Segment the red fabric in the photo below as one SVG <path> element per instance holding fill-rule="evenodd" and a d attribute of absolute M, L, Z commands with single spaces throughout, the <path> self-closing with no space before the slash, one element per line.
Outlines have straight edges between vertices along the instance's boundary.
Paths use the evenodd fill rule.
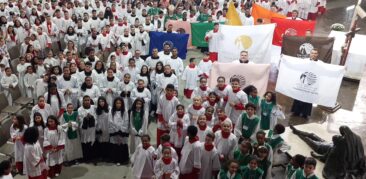
<path fill-rule="evenodd" d="M 214 147 L 214 145 L 213 144 L 209 144 L 205 143 L 204 146 L 206 151 L 211 151 Z"/>
<path fill-rule="evenodd" d="M 206 35 L 205 40 L 207 43 L 209 40 L 209 39 Z"/>
<path fill-rule="evenodd" d="M 157 114 L 158 118 L 159 123 L 160 122 L 164 122 L 165 121 L 162 115 L 163 114 Z"/>
<path fill-rule="evenodd" d="M 56 147 L 57 150 L 61 150 L 65 148 L 65 145 L 60 145 Z"/>
<path fill-rule="evenodd" d="M 218 117 L 219 121 L 222 122 L 228 117 L 225 115 L 221 117 Z"/>
<path fill-rule="evenodd" d="M 169 100 L 169 101 L 173 99 L 174 95 L 169 95 L 167 94 L 165 95 L 167 100 Z"/>
<path fill-rule="evenodd" d="M 222 128 L 221 127 L 219 124 L 215 124 L 212 130 L 213 130 L 214 133 Z"/>
<path fill-rule="evenodd" d="M 198 179 L 199 177 L 199 173 L 198 175 L 199 170 L 198 172 L 196 171 L 200 169 L 194 169 L 191 173 L 187 174 L 180 174 L 182 175 L 178 178 L 185 179 Z"/>
<path fill-rule="evenodd" d="M 225 96 L 224 98 L 224 102 L 227 102 L 228 100 L 228 96 Z"/>
<path fill-rule="evenodd" d="M 205 126 L 198 125 L 199 129 L 199 130 L 203 131 L 206 130 L 207 126 L 207 124 L 203 125 Z"/>
<path fill-rule="evenodd" d="M 143 145 L 143 149 L 147 150 L 151 145 L 149 144 L 145 144 L 147 145 Z"/>
<path fill-rule="evenodd" d="M 42 148 L 46 151 L 47 150 L 51 150 L 53 147 L 50 145 L 46 146 L 45 146 Z"/>
<path fill-rule="evenodd" d="M 196 106 L 197 105 L 192 105 L 192 106 L 194 110 L 198 110 L 202 109 L 202 105 Z"/>
<path fill-rule="evenodd" d="M 184 89 L 184 96 L 189 99 L 191 99 L 191 98 L 193 91 L 193 90 L 188 89 Z"/>
<path fill-rule="evenodd" d="M 326 12 L 326 8 L 323 6 L 319 6 L 318 9 L 318 13 L 320 14 L 324 14 Z"/>
<path fill-rule="evenodd" d="M 163 156 L 162 160 L 164 164 L 169 165 L 171 163 L 172 159 L 172 157 L 168 158 L 164 158 Z"/>
<path fill-rule="evenodd" d="M 157 129 L 157 138 L 156 136 L 157 142 L 157 146 L 161 145 L 160 144 L 160 140 L 161 136 L 165 134 L 169 134 L 170 131 L 169 130 L 165 130 Z"/>
<path fill-rule="evenodd" d="M 190 138 L 189 140 L 189 144 L 190 142 L 191 144 L 195 142 L 199 141 L 199 140 L 198 136 L 193 137 L 195 138 Z"/>
<path fill-rule="evenodd" d="M 47 179 L 48 173 L 48 171 L 47 170 L 43 170 L 40 176 L 32 177 L 28 176 L 28 179 Z"/>
<path fill-rule="evenodd" d="M 217 101 L 208 101 L 209 105 L 213 107 L 214 105 L 215 107 L 216 102 Z"/>
<path fill-rule="evenodd" d="M 205 114 L 206 118 L 207 121 L 211 121 L 212 119 L 212 115 Z"/>
<path fill-rule="evenodd" d="M 236 110 L 244 110 L 245 108 L 243 104 L 241 103 L 237 104 L 236 103 L 234 107 L 235 109 Z"/>
<path fill-rule="evenodd" d="M 195 68 L 195 64 L 189 64 L 189 68 L 193 68 L 191 69 Z"/>
<path fill-rule="evenodd" d="M 236 88 L 238 89 L 233 89 L 233 92 L 236 93 L 240 91 L 240 88 Z"/>
<path fill-rule="evenodd" d="M 308 20 L 310 20 L 315 21 L 317 17 L 318 13 L 317 12 L 315 13 L 308 13 Z"/>
<path fill-rule="evenodd" d="M 199 77 L 209 78 L 209 76 L 205 73 L 201 74 L 200 73 Z"/>
<path fill-rule="evenodd" d="M 227 84 L 223 84 L 225 85 L 222 87 L 218 86 L 218 88 L 221 92 L 222 91 L 226 88 Z"/>
<path fill-rule="evenodd" d="M 40 109 L 44 109 L 45 105 L 46 104 L 38 104 L 38 105 Z"/>
<path fill-rule="evenodd" d="M 199 86 L 199 87 L 202 91 L 206 91 L 207 90 L 207 86 Z"/>
<path fill-rule="evenodd" d="M 177 123 L 177 129 L 178 137 L 181 137 L 182 136 L 183 124 L 182 120 L 178 120 Z"/>
<path fill-rule="evenodd" d="M 226 139 L 230 136 L 231 132 L 227 132 L 221 131 L 222 136 L 225 140 Z"/>
<path fill-rule="evenodd" d="M 15 163 L 16 169 L 17 169 L 19 173 L 23 173 L 23 162 L 17 162 Z"/>
<path fill-rule="evenodd" d="M 284 35 L 291 36 L 305 36 L 305 32 L 309 29 L 309 30 L 314 31 L 316 22 L 314 21 L 306 21 L 296 20 L 286 19 L 272 18 L 271 21 L 273 23 L 277 23 L 274 33 L 272 45 L 282 46 L 282 38 Z"/>
<path fill-rule="evenodd" d="M 218 53 L 216 52 L 209 52 L 209 59 L 213 62 L 214 62 L 218 60 Z"/>
<path fill-rule="evenodd" d="M 57 175 L 55 174 L 59 174 L 61 173 L 62 165 L 58 164 L 54 166 L 50 166 L 49 169 L 48 173 L 48 177 L 53 178 Z"/>

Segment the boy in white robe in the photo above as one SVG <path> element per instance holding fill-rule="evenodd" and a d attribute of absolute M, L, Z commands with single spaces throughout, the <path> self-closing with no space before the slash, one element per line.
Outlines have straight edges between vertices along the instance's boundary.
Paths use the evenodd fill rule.
<path fill-rule="evenodd" d="M 212 128 L 207 125 L 206 115 L 205 117 L 205 115 L 201 115 L 198 117 L 197 124 L 198 131 L 197 136 L 199 137 L 199 141 L 202 142 L 204 142 L 207 134 L 210 133 L 212 133 Z"/>
<path fill-rule="evenodd" d="M 139 179 L 150 179 L 154 174 L 154 160 L 155 156 L 154 151 L 154 147 L 150 145 L 150 136 L 144 134 L 141 138 L 141 144 L 137 148 L 135 152 L 131 158 L 132 165 L 132 174 L 134 178 Z"/>
<path fill-rule="evenodd" d="M 182 151 L 182 155 L 181 159 L 179 163 L 179 166 L 181 170 L 181 178 L 198 178 L 201 168 L 201 155 L 202 157 L 201 144 L 197 136 L 197 127 L 193 126 L 189 126 L 187 129 L 187 137 L 184 145 Z"/>
<path fill-rule="evenodd" d="M 69 67 L 64 67 L 63 70 L 63 76 L 62 76 L 57 80 L 57 84 L 58 90 L 64 94 L 65 102 L 66 104 L 71 103 L 76 107 L 77 105 L 77 99 L 79 87 L 79 84 L 76 77 L 72 76 L 71 76 Z"/>
<path fill-rule="evenodd" d="M 155 177 L 158 179 L 163 179 L 167 178 L 174 179 L 178 179 L 179 177 L 180 172 L 178 162 L 177 160 L 173 158 L 171 152 L 172 154 L 171 148 L 167 147 L 164 147 L 162 150 L 163 155 L 162 156 L 155 164 L 154 169 Z"/>
<path fill-rule="evenodd" d="M 35 91 L 34 92 L 35 83 L 38 78 L 38 75 L 35 74 L 32 66 L 28 66 L 27 68 L 27 72 L 24 77 L 24 84 L 26 91 L 26 97 L 31 98 L 33 98 L 33 100 L 36 100 L 34 93 Z"/>
<path fill-rule="evenodd" d="M 172 157 L 178 161 L 178 156 L 177 152 L 174 148 L 170 142 L 171 137 L 170 136 L 169 134 L 165 134 L 161 136 L 160 140 L 161 144 L 159 145 L 155 151 L 156 159 L 160 159 L 163 155 L 162 149 L 165 147 L 169 147 L 171 149 L 171 153 Z M 180 156 L 180 153 L 179 154 Z"/>
<path fill-rule="evenodd" d="M 185 81 L 184 94 L 185 97 L 189 99 L 191 98 L 193 91 L 197 86 L 197 83 L 199 74 L 199 70 L 196 66 L 194 62 L 195 59 L 191 57 L 189 61 L 190 63 L 185 69 L 182 75 L 182 77 L 181 79 Z"/>
<path fill-rule="evenodd" d="M 162 95 L 164 94 L 164 90 L 168 84 L 170 84 L 174 85 L 174 89 L 179 89 L 178 84 L 179 84 L 177 76 L 173 74 L 172 70 L 170 65 L 165 65 L 164 68 L 164 73 L 161 75 L 157 76 L 156 81 L 157 79 L 158 85 L 158 87 L 160 91 L 160 94 L 158 91 L 158 94 Z"/>
<path fill-rule="evenodd" d="M 205 76 L 201 76 L 199 81 L 200 83 L 199 87 L 196 87 L 193 92 L 193 98 L 196 97 L 196 96 L 201 98 L 203 102 L 204 101 L 207 101 L 209 94 L 211 91 L 211 90 L 207 85 L 207 78 Z"/>
<path fill-rule="evenodd" d="M 150 38 L 148 32 L 144 30 L 144 28 L 142 24 L 139 25 L 139 30 L 136 34 L 137 38 L 137 43 L 136 41 L 135 46 L 136 50 L 140 50 L 142 56 L 147 56 L 149 53 L 149 48 Z"/>
<path fill-rule="evenodd" d="M 106 77 L 102 79 L 102 88 L 103 96 L 105 96 L 108 105 L 113 103 L 113 99 L 117 96 L 118 96 L 118 81 L 117 77 L 114 76 L 112 68 L 107 70 L 107 75 Z"/>
<path fill-rule="evenodd" d="M 120 95 L 123 99 L 124 103 L 126 107 L 126 109 L 129 109 L 132 104 L 131 97 L 131 93 L 135 87 L 135 84 L 129 79 L 131 79 L 131 75 L 129 74 L 125 74 L 123 78 L 123 80 L 119 85 L 119 93 Z"/>
<path fill-rule="evenodd" d="M 8 68 L 5 68 L 5 75 L 2 77 L 0 82 L 1 82 L 2 89 L 4 89 L 4 93 L 7 98 L 9 106 L 12 106 L 13 104 L 13 98 L 10 92 L 10 90 L 14 89 L 18 84 L 18 79 L 16 75 L 11 73 L 13 72 L 12 71 L 10 67 L 6 67 Z"/>
<path fill-rule="evenodd" d="M 217 78 L 217 84 L 213 90 L 217 95 L 218 98 L 219 96 L 219 107 L 225 107 L 228 99 L 228 94 L 231 89 L 231 86 L 226 84 L 225 83 L 225 77 L 221 76 Z"/>
<path fill-rule="evenodd" d="M 222 34 L 223 33 L 219 32 L 219 23 L 214 23 L 214 29 L 208 32 L 205 36 L 205 41 L 207 41 L 209 46 L 209 60 L 211 60 L 211 62 L 217 61 L 218 59 L 218 52 L 220 45 L 220 41 L 222 38 Z"/>
<path fill-rule="evenodd" d="M 226 114 L 231 120 L 235 129 L 235 125 L 238 118 L 244 109 L 245 104 L 249 103 L 248 102 L 248 99 L 246 93 L 241 90 L 240 87 L 240 80 L 237 78 L 233 78 L 231 81 L 232 90 L 228 92 L 228 99 L 227 104 L 225 108 L 225 112 Z"/>
<path fill-rule="evenodd" d="M 208 54 L 205 54 L 205 55 L 201 61 L 200 61 L 198 65 L 199 71 L 199 76 L 202 77 L 209 78 L 210 71 L 212 66 L 212 60 L 211 62 L 209 58 L 210 58 Z"/>
<path fill-rule="evenodd" d="M 157 48 L 153 48 L 152 51 L 152 55 L 146 59 L 146 64 L 147 64 L 149 68 L 150 73 L 151 75 L 154 70 L 155 72 L 155 69 L 157 62 L 161 61 L 164 65 L 165 62 L 161 60 L 163 59 L 158 55 L 158 50 Z"/>
<path fill-rule="evenodd" d="M 197 121 L 199 116 L 205 114 L 205 109 L 202 105 L 202 101 L 201 97 L 198 96 L 193 98 L 193 103 L 189 105 L 187 111 L 189 115 L 190 120 L 190 124 L 196 126 L 197 126 Z"/>
<path fill-rule="evenodd" d="M 10 127 L 10 136 L 13 143 L 14 141 L 14 156 L 15 164 L 17 171 L 18 172 L 22 174 L 23 172 L 23 163 L 24 149 L 24 145 L 22 141 L 23 136 L 24 138 L 24 133 L 27 127 L 25 124 L 24 118 L 21 116 L 14 116 L 13 119 L 13 123 Z"/>
<path fill-rule="evenodd" d="M 214 133 L 210 132 L 208 132 L 205 136 L 203 144 L 201 147 L 202 153 L 201 160 L 201 164 L 200 179 L 210 179 L 215 176 L 217 176 L 218 173 L 221 167 L 220 166 L 219 154 L 216 148 L 213 143 L 215 139 L 215 137 Z"/>
<path fill-rule="evenodd" d="M 34 113 L 39 112 L 42 116 L 44 123 L 48 122 L 46 121 L 49 115 L 50 116 L 52 112 L 52 109 L 50 105 L 45 102 L 45 98 L 43 96 L 39 96 L 41 97 L 38 97 L 38 101 L 36 105 L 34 105 L 31 111 L 30 120 L 30 126 L 33 126 L 34 120 Z"/>
<path fill-rule="evenodd" d="M 169 122 L 170 134 L 169 132 L 170 139 L 170 143 L 174 145 L 174 149 L 180 154 L 180 152 L 183 146 L 184 140 L 186 136 L 186 132 L 187 128 L 190 124 L 190 121 L 189 116 L 186 112 L 185 114 L 184 105 L 179 104 L 176 108 L 176 112 L 170 117 Z"/>
<path fill-rule="evenodd" d="M 137 98 L 142 98 L 144 101 L 146 105 L 145 108 L 146 111 L 149 111 L 149 106 L 151 99 L 151 92 L 145 86 L 145 82 L 141 79 L 139 79 L 137 84 L 137 88 L 134 88 L 131 93 L 131 99 L 133 103 L 136 99 Z"/>
<path fill-rule="evenodd" d="M 231 124 L 229 121 L 225 121 L 222 123 L 221 130 L 215 132 L 215 143 L 214 141 L 215 146 L 217 149 L 220 156 L 220 161 L 223 162 L 233 158 L 233 154 L 235 149 L 237 145 L 237 137 L 233 134 L 231 132 L 232 129 Z"/>
<path fill-rule="evenodd" d="M 176 107 L 179 103 L 179 102 L 178 98 L 174 96 L 174 87 L 172 84 L 168 84 L 165 89 L 165 95 L 160 97 L 160 99 L 157 108 L 158 121 L 157 132 L 157 145 L 161 144 L 160 143 L 160 137 L 164 134 L 168 134 L 170 129 L 168 123 L 169 123 L 169 119 L 175 111 Z"/>
<path fill-rule="evenodd" d="M 42 78 L 37 79 L 35 82 L 34 88 L 35 98 L 39 98 L 39 97 L 44 95 L 47 91 L 49 76 L 46 74 L 39 76 Z"/>

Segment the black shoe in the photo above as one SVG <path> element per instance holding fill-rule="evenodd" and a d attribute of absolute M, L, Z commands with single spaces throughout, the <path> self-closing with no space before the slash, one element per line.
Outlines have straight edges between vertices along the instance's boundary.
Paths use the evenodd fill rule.
<path fill-rule="evenodd" d="M 296 133 L 297 131 L 297 130 L 293 125 L 289 125 L 290 129 L 294 132 L 292 133 Z"/>

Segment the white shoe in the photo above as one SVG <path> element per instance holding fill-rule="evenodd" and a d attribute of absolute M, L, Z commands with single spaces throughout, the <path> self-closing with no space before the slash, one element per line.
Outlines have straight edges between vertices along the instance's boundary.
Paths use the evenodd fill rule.
<path fill-rule="evenodd" d="M 115 165 L 119 166 L 122 164 L 118 163 Z"/>
<path fill-rule="evenodd" d="M 54 175 L 57 177 L 60 175 L 57 173 Z"/>

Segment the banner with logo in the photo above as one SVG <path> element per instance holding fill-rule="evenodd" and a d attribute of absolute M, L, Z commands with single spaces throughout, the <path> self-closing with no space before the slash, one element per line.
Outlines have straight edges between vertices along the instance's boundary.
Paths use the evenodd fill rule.
<path fill-rule="evenodd" d="M 282 54 L 300 58 L 309 58 L 311 50 L 316 47 L 319 51 L 319 59 L 327 63 L 331 62 L 333 47 L 334 42 L 335 38 L 325 37 L 316 37 L 314 36 L 310 37 L 288 36 L 284 36 L 283 39 L 282 50 Z"/>
<path fill-rule="evenodd" d="M 212 23 L 191 23 L 191 27 L 192 41 L 192 45 L 198 47 L 208 47 L 208 43 L 205 41 L 205 37 L 206 33 L 207 33 L 214 28 L 214 24 Z"/>
<path fill-rule="evenodd" d="M 231 62 L 239 59 L 241 51 L 245 50 L 249 52 L 249 59 L 255 63 L 270 63 L 271 59 L 271 53 L 272 41 L 275 24 L 264 24 L 266 25 L 248 26 L 238 26 L 220 25 L 220 30 L 223 35 L 223 39 L 222 37 L 220 43 L 222 45 L 219 49 L 218 56 L 218 62 Z"/>
<path fill-rule="evenodd" d="M 253 16 L 255 24 L 256 24 L 258 18 L 260 18 L 262 19 L 264 24 L 266 24 L 271 23 L 271 19 L 274 18 L 285 18 L 287 17 L 283 15 L 278 13 L 272 12 L 272 11 L 265 8 L 255 3 L 254 3 L 252 7 L 252 13 L 251 15 Z"/>
<path fill-rule="evenodd" d="M 306 30 L 310 30 L 314 32 L 316 21 L 312 21 L 294 20 L 288 19 L 272 18 L 271 21 L 272 23 L 276 23 L 276 27 L 274 32 L 273 41 L 273 45 L 282 46 L 283 39 L 283 36 L 305 36 L 305 34 Z"/>
<path fill-rule="evenodd" d="M 150 37 L 150 49 L 149 47 L 150 55 L 151 55 L 153 47 L 154 48 L 158 48 L 159 51 L 163 50 L 163 46 L 167 43 L 170 44 L 173 49 L 174 47 L 178 49 L 178 56 L 183 59 L 187 58 L 186 57 L 187 50 L 187 46 L 189 35 L 189 34 L 168 33 L 164 32 L 151 32 L 149 33 Z"/>
<path fill-rule="evenodd" d="M 224 76 L 228 84 L 230 81 L 230 79 L 234 77 L 240 79 L 241 90 L 250 85 L 254 85 L 258 90 L 258 95 L 263 96 L 266 91 L 269 77 L 270 69 L 270 64 L 243 64 L 227 63 L 223 63 L 215 62 L 212 66 L 208 83 L 210 88 L 214 88 L 217 83 L 216 79 L 220 76 Z"/>
<path fill-rule="evenodd" d="M 276 91 L 295 99 L 306 102 L 310 103 L 314 103 L 328 107 L 333 107 L 335 106 L 339 90 L 345 70 L 344 66 L 333 65 L 324 63 L 320 61 L 317 62 L 308 60 L 302 60 L 298 58 L 284 55 L 281 60 L 277 82 L 276 87 Z"/>
<path fill-rule="evenodd" d="M 172 20 L 168 20 L 168 21 L 165 25 L 166 28 L 169 25 L 167 24 L 172 24 L 173 28 L 173 31 L 175 31 L 181 34 L 189 34 L 189 37 L 187 47 L 189 48 L 193 48 L 192 44 L 191 31 L 191 26 L 190 22 L 184 21 Z"/>

